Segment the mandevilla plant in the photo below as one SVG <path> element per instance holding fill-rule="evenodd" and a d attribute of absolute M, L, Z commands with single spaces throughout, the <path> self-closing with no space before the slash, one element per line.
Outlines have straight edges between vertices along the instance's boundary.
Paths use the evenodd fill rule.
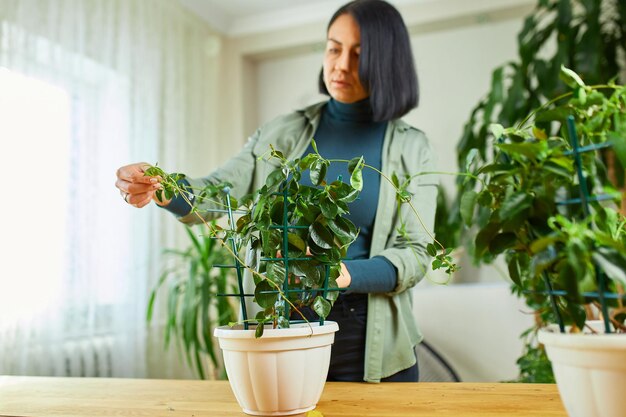
<path fill-rule="evenodd" d="M 282 153 L 272 147 L 268 157 L 278 161 L 280 166 L 269 174 L 263 187 L 237 201 L 228 193 L 231 184 L 226 183 L 208 186 L 200 190 L 193 190 L 199 201 L 211 201 L 217 208 L 236 211 L 241 216 L 227 229 L 205 223 L 211 232 L 227 247 L 237 262 L 251 273 L 255 282 L 254 301 L 261 309 L 251 321 L 260 324 L 272 324 L 274 328 L 289 328 L 290 319 L 298 316 L 306 321 L 301 308 L 310 307 L 322 319 L 328 315 L 340 289 L 336 282 L 341 270 L 340 262 L 347 256 L 348 247 L 358 237 L 358 229 L 346 216 L 349 212 L 348 204 L 356 200 L 363 186 L 362 169 L 376 169 L 367 165 L 361 156 L 348 160 L 327 160 L 319 154 L 313 140 L 315 152 L 294 160 L 287 160 Z M 162 188 L 156 196 L 162 200 L 178 195 L 188 200 L 188 192 L 179 185 L 182 175 L 166 173 L 156 165 L 146 170 L 145 175 L 161 177 Z M 451 273 L 458 269 L 449 256 L 451 250 L 433 242 L 426 248 L 433 257 L 433 269 L 442 268 Z M 389 178 L 375 170 L 395 187 L 398 205 L 408 204 L 421 223 L 419 215 L 411 203 L 411 194 L 405 190 L 414 177 L 399 178 L 396 174 Z M 347 163 L 350 182 L 326 179 L 326 173 L 331 163 Z M 299 183 L 307 171 L 313 185 L 309 186 Z M 256 326 L 257 338 L 262 335 L 264 326 Z M 404 234 L 404 223 L 397 232 Z M 201 218 L 196 206 L 193 210 Z M 235 242 L 229 249 L 228 242 Z"/>

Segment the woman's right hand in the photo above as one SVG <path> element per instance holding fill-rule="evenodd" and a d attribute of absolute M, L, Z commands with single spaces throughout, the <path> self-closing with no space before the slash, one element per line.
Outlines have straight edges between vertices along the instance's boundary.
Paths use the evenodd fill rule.
<path fill-rule="evenodd" d="M 115 186 L 119 189 L 124 201 L 137 208 L 141 208 L 149 204 L 154 197 L 157 190 L 161 188 L 158 178 L 145 176 L 145 170 L 150 167 L 150 164 L 143 162 L 123 166 L 116 171 L 117 179 Z"/>

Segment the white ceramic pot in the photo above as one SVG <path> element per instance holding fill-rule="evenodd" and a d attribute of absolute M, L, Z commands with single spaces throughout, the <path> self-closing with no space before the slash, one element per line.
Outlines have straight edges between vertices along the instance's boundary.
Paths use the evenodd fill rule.
<path fill-rule="evenodd" d="M 538 340 L 545 345 L 548 356 L 552 364 L 561 398 L 570 417 L 626 417 L 626 334 L 605 334 L 602 321 L 586 322 L 600 334 L 578 333 L 579 334 L 559 333 L 558 326 L 551 326 L 539 332 Z"/>
<path fill-rule="evenodd" d="M 314 409 L 320 397 L 327 377 L 332 343 L 338 327 L 336 322 L 326 321 L 322 327 L 317 323 L 292 325 L 290 329 L 276 329 L 266 328 L 261 338 L 255 338 L 253 325 L 250 330 L 243 330 L 241 326 L 223 326 L 215 329 L 214 334 L 218 338 L 231 387 L 239 404 L 245 413 L 253 415 L 288 415 L 301 413 Z"/>

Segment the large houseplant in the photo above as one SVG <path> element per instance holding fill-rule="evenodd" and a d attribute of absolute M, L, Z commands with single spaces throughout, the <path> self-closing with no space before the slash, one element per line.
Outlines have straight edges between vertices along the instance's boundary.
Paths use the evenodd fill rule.
<path fill-rule="evenodd" d="M 626 335 L 590 335 L 582 333 L 626 332 L 626 310 L 624 306 L 626 282 L 626 221 L 618 210 L 619 196 L 607 175 L 605 148 L 611 147 L 622 165 L 626 167 L 626 87 L 613 84 L 592 87 L 585 85 L 576 73 L 562 67 L 561 76 L 571 89 L 533 112 L 515 127 L 490 126 L 494 139 L 495 158 L 489 163 L 474 163 L 472 173 L 478 186 L 462 195 L 461 212 L 466 223 L 478 227 L 475 242 L 476 255 L 488 259 L 504 253 L 515 289 L 525 296 L 530 307 L 535 308 L 539 325 L 558 324 L 556 332 L 550 327 L 540 330 L 539 340 L 546 344 L 565 406 L 572 417 L 616 417 L 626 415 L 626 406 L 622 395 L 626 390 Z M 588 320 L 594 316 L 603 318 L 600 326 Z M 611 355 L 608 360 L 600 359 L 604 350 Z M 559 327 L 570 334 L 559 334 Z"/>
<path fill-rule="evenodd" d="M 230 270 L 215 268 L 215 265 L 224 264 L 230 261 L 230 254 L 214 239 L 210 237 L 205 225 L 198 227 L 187 227 L 185 231 L 189 239 L 189 246 L 183 249 L 165 249 L 163 253 L 163 271 L 151 293 L 147 309 L 147 322 L 152 320 L 157 296 L 162 293 L 165 298 L 166 311 L 164 339 L 166 349 L 174 340 L 183 352 L 187 364 L 201 379 L 210 378 L 225 378 L 225 373 L 216 342 L 212 336 L 214 328 L 236 320 L 238 315 L 236 305 L 224 297 L 217 297 L 216 294 L 232 292 L 234 284 Z M 215 223 L 210 223 L 210 227 L 215 227 Z"/>
<path fill-rule="evenodd" d="M 478 163 L 487 163 L 492 160 L 497 149 L 491 146 L 489 126 L 493 123 L 511 127 L 523 120 L 531 111 L 550 99 L 566 92 L 568 87 L 559 76 L 561 64 L 572 69 L 589 85 L 602 84 L 619 77 L 622 83 L 626 82 L 626 2 L 619 0 L 537 0 L 535 9 L 527 15 L 517 37 L 518 57 L 494 69 L 489 91 L 472 110 L 457 146 L 458 164 L 460 170 L 464 169 L 469 155 Z M 474 181 L 459 178 L 457 193 L 451 205 L 439 204 L 435 226 L 437 238 L 447 246 L 464 246 L 469 254 L 473 254 L 473 239 L 475 235 L 473 228 L 463 228 L 460 216 L 462 195 L 474 187 Z M 525 351 L 518 361 L 520 369 L 519 382 L 553 382 L 553 376 L 543 348 L 531 341 L 535 330 L 531 328 L 521 336 L 528 338 Z M 490 262 L 493 258 L 482 253 L 472 259 L 477 263 Z M 537 125 L 545 130 L 547 122 L 538 121 Z M 617 168 L 615 174 L 622 174 Z M 626 208 L 622 203 L 622 213 Z"/>

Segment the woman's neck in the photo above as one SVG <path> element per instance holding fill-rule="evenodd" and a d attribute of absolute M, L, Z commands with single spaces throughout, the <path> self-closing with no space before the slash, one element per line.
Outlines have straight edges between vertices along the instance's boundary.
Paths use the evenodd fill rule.
<path fill-rule="evenodd" d="M 346 121 L 363 122 L 372 121 L 373 117 L 373 113 L 371 107 L 369 98 L 353 103 L 343 103 L 331 98 L 326 109 L 327 114 L 332 118 Z"/>

